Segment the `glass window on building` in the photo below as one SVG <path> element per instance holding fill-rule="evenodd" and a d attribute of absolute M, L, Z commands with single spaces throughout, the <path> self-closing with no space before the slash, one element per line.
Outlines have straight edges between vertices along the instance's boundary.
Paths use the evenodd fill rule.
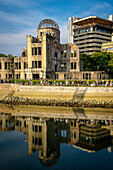
<path fill-rule="evenodd" d="M 41 47 L 38 47 L 38 55 L 41 55 Z"/>
<path fill-rule="evenodd" d="M 78 34 L 78 31 L 74 31 L 74 35 Z"/>
<path fill-rule="evenodd" d="M 80 32 L 80 33 L 84 33 L 85 31 L 85 29 L 81 29 Z"/>
<path fill-rule="evenodd" d="M 104 29 L 103 30 L 104 33 L 108 33 L 108 30 Z"/>
<path fill-rule="evenodd" d="M 86 32 L 90 32 L 91 31 L 91 27 L 87 28 L 86 27 Z"/>
<path fill-rule="evenodd" d="M 113 47 L 109 48 L 108 47 L 108 51 L 109 51 L 113 50 Z"/>
<path fill-rule="evenodd" d="M 102 32 L 102 29 L 99 27 L 97 27 L 97 31 L 100 32 Z"/>
<path fill-rule="evenodd" d="M 0 61 L 0 69 L 2 69 L 2 66 Z"/>

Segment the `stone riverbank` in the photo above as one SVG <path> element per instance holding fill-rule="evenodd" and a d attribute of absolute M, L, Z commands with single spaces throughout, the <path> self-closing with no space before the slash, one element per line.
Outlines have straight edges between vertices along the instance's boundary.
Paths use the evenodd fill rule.
<path fill-rule="evenodd" d="M 1 100 L 0 103 L 13 105 L 35 105 L 39 106 L 37 105 L 42 106 L 56 106 L 71 107 L 96 107 L 109 108 L 113 108 L 113 101 L 103 101 L 89 100 L 83 101 L 85 100 L 68 100 L 70 101 L 62 100 L 51 100 L 45 99 L 47 100 L 33 99 L 26 98 L 14 97 L 6 97 L 6 98 Z"/>
<path fill-rule="evenodd" d="M 74 87 L 54 86 L 30 86 L 20 85 L 10 84 L 9 86 L 5 85 L 0 85 L 1 91 L 0 89 L 0 93 L 4 92 L 4 88 L 5 90 L 5 95 L 1 95 L 0 102 L 5 104 L 18 105 L 31 105 L 50 106 L 54 106 L 73 107 L 98 107 L 109 108 L 113 108 L 113 87 Z"/>

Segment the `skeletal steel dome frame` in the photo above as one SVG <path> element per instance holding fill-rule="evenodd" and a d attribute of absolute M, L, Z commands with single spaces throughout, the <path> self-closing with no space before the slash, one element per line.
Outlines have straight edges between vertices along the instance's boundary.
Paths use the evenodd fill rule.
<path fill-rule="evenodd" d="M 50 19 L 45 19 L 41 21 L 38 26 L 38 30 L 42 28 L 54 28 L 59 30 L 59 28 L 58 24 L 54 21 Z"/>

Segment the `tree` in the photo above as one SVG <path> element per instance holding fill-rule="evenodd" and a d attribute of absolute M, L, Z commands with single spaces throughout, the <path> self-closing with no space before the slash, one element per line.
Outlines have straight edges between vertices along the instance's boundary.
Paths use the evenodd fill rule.
<path fill-rule="evenodd" d="M 8 57 L 4 54 L 0 54 L 0 57 Z"/>
<path fill-rule="evenodd" d="M 80 57 L 80 58 L 83 62 L 83 70 L 86 71 L 91 71 L 93 69 L 92 66 L 92 59 L 89 55 L 85 54 L 82 53 Z"/>
<path fill-rule="evenodd" d="M 9 57 L 13 58 L 13 55 L 11 54 L 6 55 L 4 54 L 0 54 L 0 57 Z"/>
<path fill-rule="evenodd" d="M 83 62 L 83 70 L 86 71 L 104 71 L 109 74 L 109 77 L 112 78 L 113 76 L 113 53 L 109 52 L 96 52 L 94 53 L 90 56 L 86 54 L 81 54 L 81 57 L 80 58 Z"/>
<path fill-rule="evenodd" d="M 12 54 L 8 54 L 7 57 L 13 58 Z"/>

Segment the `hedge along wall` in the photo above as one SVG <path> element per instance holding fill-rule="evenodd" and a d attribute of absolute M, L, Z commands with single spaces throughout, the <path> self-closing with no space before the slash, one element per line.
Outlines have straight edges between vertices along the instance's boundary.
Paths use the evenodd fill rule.
<path fill-rule="evenodd" d="M 55 81 L 55 82 L 56 85 L 60 85 L 62 82 L 62 85 L 66 85 L 66 80 L 50 80 L 46 80 L 48 79 L 44 80 L 33 80 L 32 79 L 32 84 L 41 84 L 41 82 L 45 84 L 49 83 L 49 85 L 53 85 L 54 83 L 54 81 Z M 22 84 L 24 81 L 24 84 L 30 84 L 31 82 L 30 80 L 15 79 L 14 80 L 12 79 L 8 80 L 9 79 L 5 80 L 5 81 L 5 83 L 17 83 Z M 74 85 L 81 84 L 81 80 L 67 80 L 68 81 L 68 85 Z M 82 80 L 82 85 L 86 85 L 88 81 L 91 85 L 92 84 L 96 82 L 96 80 L 95 80 Z M 107 81 L 110 83 L 111 80 L 104 80 L 104 85 L 106 82 Z M 99 80 L 98 83 L 101 84 L 102 84 L 102 80 Z M 2 78 L 1 80 L 1 83 L 3 83 L 4 81 Z M 113 80 L 112 81 L 113 83 Z"/>

